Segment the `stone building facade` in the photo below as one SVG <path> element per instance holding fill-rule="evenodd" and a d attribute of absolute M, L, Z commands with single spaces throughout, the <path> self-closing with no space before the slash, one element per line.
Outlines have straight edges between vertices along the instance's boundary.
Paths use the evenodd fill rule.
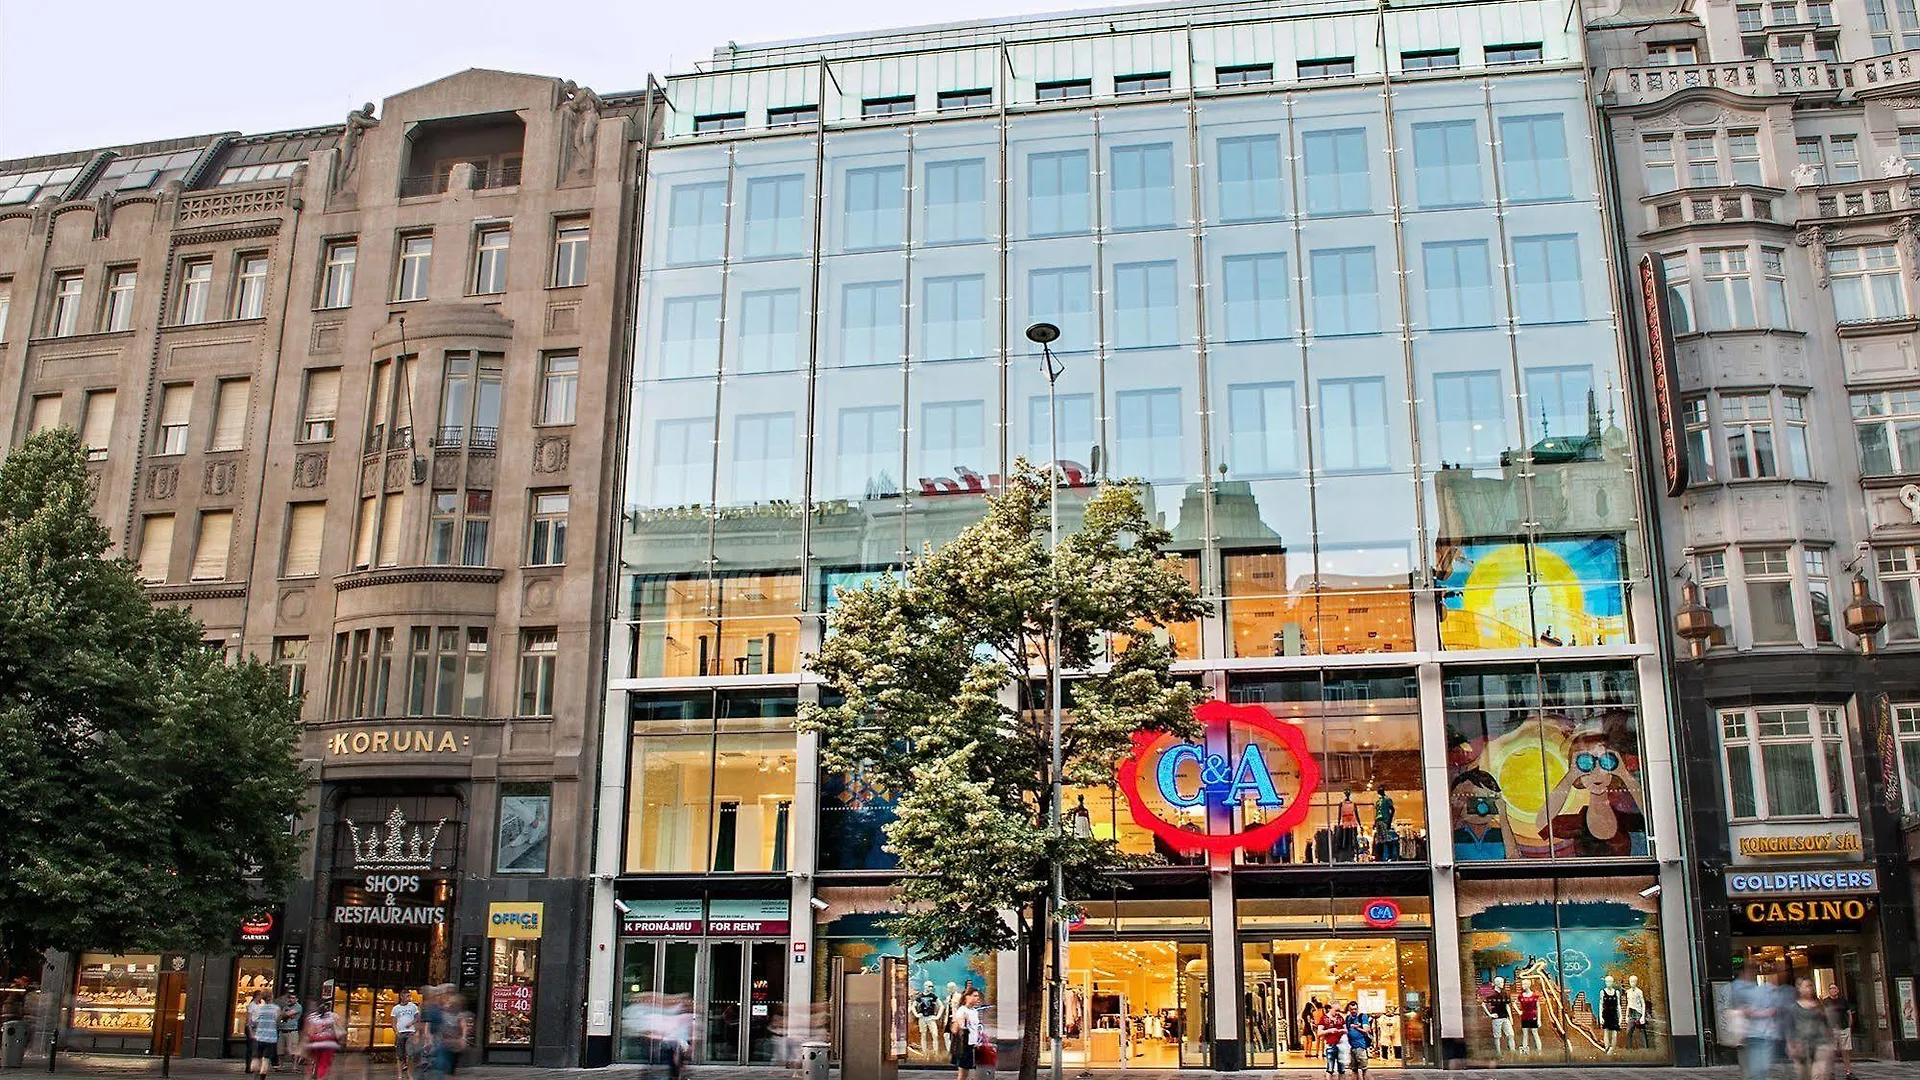
<path fill-rule="evenodd" d="M 1915 213 L 1920 213 L 1920 27 L 1910 6 L 1875 0 L 1719 2 L 1681 7 L 1629 2 L 1588 5 L 1589 44 L 1621 231 L 1619 258 L 1629 275 L 1645 261 L 1653 305 L 1631 287 L 1622 303 L 1638 339 L 1647 416 L 1670 407 L 1671 478 L 1650 469 L 1659 581 L 1686 639 L 1669 638 L 1691 857 L 1698 862 L 1693 937 L 1706 1017 L 1713 1018 L 1709 994 L 1746 969 L 1771 979 L 1838 983 L 1859 1008 L 1856 1041 L 1863 1054 L 1920 1056 L 1914 1012 L 1915 910 L 1911 870 L 1920 788 L 1920 635 L 1916 625 L 1916 541 L 1920 541 L 1920 448 L 1912 437 L 1920 417 Z M 1670 348 L 1672 397 L 1657 401 L 1652 356 Z M 1665 304 L 1670 342 L 1650 330 L 1644 309 Z"/>
<path fill-rule="evenodd" d="M 80 430 L 99 479 L 98 510 L 160 603 L 190 604 L 214 648 L 271 660 L 304 695 L 304 758 L 316 784 L 301 828 L 310 860 L 293 899 L 236 929 L 233 956 L 55 956 L 46 974 L 49 1003 L 73 995 L 57 1022 L 67 1047 L 214 1055 L 238 1051 L 237 1006 L 256 987 L 336 996 L 354 1046 L 391 1044 L 385 1015 L 401 988 L 451 981 L 475 1003 L 486 1058 L 560 1065 L 577 1060 L 586 932 L 562 915 L 585 904 L 605 621 L 605 564 L 617 507 L 609 504 L 624 358 L 635 133 L 645 95 L 605 98 L 561 80 L 470 69 L 355 111 L 343 125 L 257 136 L 230 134 L 0 163 L 0 397 L 9 445 L 47 425 Z"/>

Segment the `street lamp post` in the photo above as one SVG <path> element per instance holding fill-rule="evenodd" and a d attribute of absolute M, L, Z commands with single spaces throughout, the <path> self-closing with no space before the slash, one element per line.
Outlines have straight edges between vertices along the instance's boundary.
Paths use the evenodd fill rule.
<path fill-rule="evenodd" d="M 1063 1079 L 1063 957 L 1060 917 L 1065 905 L 1063 865 L 1058 856 L 1058 845 L 1063 843 L 1063 765 L 1060 654 L 1061 632 L 1056 557 L 1059 540 L 1059 459 L 1057 441 L 1056 382 L 1063 369 L 1049 348 L 1062 334 L 1055 324 L 1040 322 L 1027 327 L 1026 338 L 1042 347 L 1048 386 L 1049 450 L 1049 567 L 1052 598 L 1049 643 L 1048 697 L 1051 747 L 1049 820 L 1057 850 L 1052 869 L 1051 900 L 1045 921 L 1051 969 L 1049 979 L 1049 1021 L 1052 1080 Z"/>

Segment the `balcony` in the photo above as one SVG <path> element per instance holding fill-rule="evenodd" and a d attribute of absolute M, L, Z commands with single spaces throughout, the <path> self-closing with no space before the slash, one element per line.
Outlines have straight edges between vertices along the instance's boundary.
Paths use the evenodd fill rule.
<path fill-rule="evenodd" d="M 491 453 L 497 448 L 498 428 L 491 426 L 477 426 L 469 428 L 462 426 L 441 426 L 434 437 L 435 450 L 457 450 L 464 449 L 481 453 Z"/>
<path fill-rule="evenodd" d="M 1863 97 L 1874 97 L 1912 90 L 1920 86 L 1920 50 L 1896 53 L 1859 60 L 1847 65 L 1849 84 Z"/>
<path fill-rule="evenodd" d="M 518 159 L 504 162 L 489 163 L 485 161 L 462 163 L 472 169 L 469 190 L 493 189 L 517 186 L 521 178 L 521 163 Z M 400 183 L 400 198 L 444 194 L 451 188 L 455 177 L 461 175 L 457 166 L 443 172 L 403 177 Z"/>
<path fill-rule="evenodd" d="M 1697 225 L 1737 223 L 1780 223 L 1778 201 L 1788 194 L 1780 189 L 1730 186 L 1719 188 L 1688 188 L 1642 198 L 1648 216 L 1643 234 Z"/>
<path fill-rule="evenodd" d="M 1909 212 L 1920 206 L 1920 176 L 1900 176 L 1833 184 L 1820 184 L 1799 189 L 1798 220 L 1834 220 Z"/>
<path fill-rule="evenodd" d="M 1712 88 L 1731 93 L 1756 96 L 1769 96 L 1786 93 L 1831 92 L 1856 86 L 1858 64 L 1830 64 L 1818 61 L 1795 61 L 1749 60 L 1731 63 L 1653 66 L 1616 69 L 1609 73 L 1607 91 L 1616 106 L 1628 106 L 1658 101 L 1677 93 L 1695 88 Z"/>

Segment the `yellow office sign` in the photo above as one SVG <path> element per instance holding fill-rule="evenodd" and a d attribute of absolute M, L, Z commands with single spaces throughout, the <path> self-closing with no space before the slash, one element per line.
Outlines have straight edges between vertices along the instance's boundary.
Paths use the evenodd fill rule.
<path fill-rule="evenodd" d="M 538 939 L 542 936 L 543 922 L 543 902 L 496 902 L 489 905 L 487 932 L 488 938 L 523 939 Z"/>

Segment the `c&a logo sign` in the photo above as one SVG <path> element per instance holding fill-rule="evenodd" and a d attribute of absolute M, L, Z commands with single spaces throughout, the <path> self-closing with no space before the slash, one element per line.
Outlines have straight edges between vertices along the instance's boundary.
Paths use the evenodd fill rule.
<path fill-rule="evenodd" d="M 1306 818 L 1321 772 L 1300 729 L 1276 719 L 1262 707 L 1215 700 L 1196 706 L 1195 717 L 1204 725 L 1201 741 L 1191 743 L 1157 731 L 1136 733 L 1132 753 L 1120 766 L 1117 778 L 1135 820 L 1177 851 L 1267 849 Z M 1209 818 L 1231 817 L 1233 832 L 1210 832 Z"/>

